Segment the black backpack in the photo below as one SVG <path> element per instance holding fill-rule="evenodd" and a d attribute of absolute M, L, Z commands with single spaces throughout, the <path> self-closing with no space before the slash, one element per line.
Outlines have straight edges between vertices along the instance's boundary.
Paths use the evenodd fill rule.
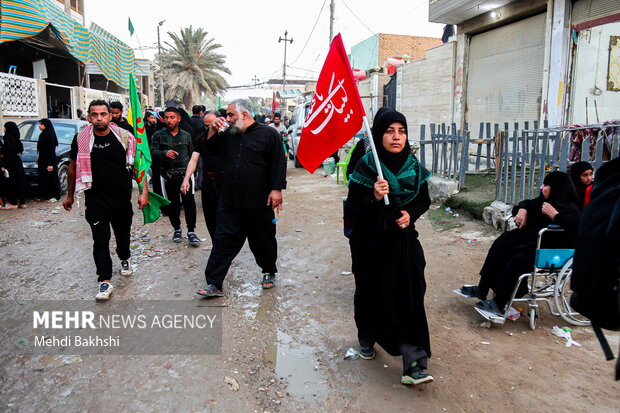
<path fill-rule="evenodd" d="M 608 360 L 612 360 L 614 356 L 600 328 L 616 331 L 620 331 L 620 158 L 616 158 L 601 167 L 597 172 L 595 185 L 592 191 L 592 201 L 584 208 L 577 237 L 571 281 L 572 294 L 570 302 L 574 309 L 591 320 L 593 328 Z M 616 364 L 616 380 L 620 380 L 620 359 Z"/>

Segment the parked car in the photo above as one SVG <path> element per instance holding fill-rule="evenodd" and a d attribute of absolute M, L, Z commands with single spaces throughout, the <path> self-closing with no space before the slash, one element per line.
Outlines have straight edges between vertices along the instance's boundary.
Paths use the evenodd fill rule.
<path fill-rule="evenodd" d="M 310 102 L 303 103 L 300 103 L 294 110 L 288 130 L 289 158 L 294 159 L 295 167 L 300 168 L 302 166 L 297 159 L 297 150 L 304 122 L 309 111 Z"/>
<path fill-rule="evenodd" d="M 59 144 L 56 149 L 58 173 L 60 184 L 61 194 L 66 193 L 68 180 L 68 169 L 71 145 L 74 136 L 89 123 L 82 120 L 60 119 L 54 118 L 51 121 L 55 129 Z M 38 172 L 36 160 L 38 157 L 37 148 L 37 144 L 41 131 L 39 128 L 39 121 L 35 119 L 24 121 L 18 125 L 24 150 L 21 156 L 27 180 L 31 188 L 38 186 Z"/>
<path fill-rule="evenodd" d="M 289 157 L 290 159 L 294 159 L 295 167 L 300 168 L 302 167 L 297 158 L 297 149 L 299 144 L 304 122 L 308 114 L 309 110 L 310 102 L 300 103 L 294 110 L 290 125 L 288 129 Z M 363 127 L 354 137 L 358 139 L 363 139 L 366 134 L 365 128 Z"/>

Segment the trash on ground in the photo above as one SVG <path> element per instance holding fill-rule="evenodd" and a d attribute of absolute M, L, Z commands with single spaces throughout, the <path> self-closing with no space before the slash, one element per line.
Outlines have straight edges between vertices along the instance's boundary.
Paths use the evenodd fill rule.
<path fill-rule="evenodd" d="M 452 208 L 448 207 L 444 209 L 444 211 L 449 213 L 453 211 L 450 209 Z"/>
<path fill-rule="evenodd" d="M 238 391 L 240 387 L 238 383 L 235 378 L 227 377 L 225 377 L 225 382 L 229 385 L 229 389 L 233 391 Z"/>
<path fill-rule="evenodd" d="M 554 326 L 551 331 L 551 333 L 559 337 L 565 338 L 567 341 L 566 343 L 566 347 L 570 347 L 573 345 L 577 346 L 581 346 L 581 344 L 576 341 L 575 342 L 572 338 L 571 331 L 566 331 L 571 329 L 567 328 L 559 328 L 558 326 Z"/>
<path fill-rule="evenodd" d="M 515 321 L 520 318 L 521 314 L 521 312 L 513 307 L 510 307 L 508 310 L 507 314 L 507 318 L 513 321 Z"/>
<path fill-rule="evenodd" d="M 490 345 L 492 343 L 485 341 L 481 341 L 480 344 L 486 345 Z"/>
<path fill-rule="evenodd" d="M 359 352 L 355 349 L 353 348 L 349 348 L 346 353 L 344 360 L 357 360 L 359 357 Z"/>
<path fill-rule="evenodd" d="M 487 328 L 491 328 L 492 323 L 490 321 L 486 321 L 481 323 L 480 322 L 480 327 Z"/>
<path fill-rule="evenodd" d="M 343 271 L 342 270 L 341 275 L 350 275 L 353 273 L 349 271 Z"/>

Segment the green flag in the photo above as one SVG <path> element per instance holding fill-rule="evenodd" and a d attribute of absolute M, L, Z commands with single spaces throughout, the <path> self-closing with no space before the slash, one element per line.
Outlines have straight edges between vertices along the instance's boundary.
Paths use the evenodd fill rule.
<path fill-rule="evenodd" d="M 128 120 L 134 128 L 137 145 L 136 155 L 134 165 L 134 169 L 137 179 L 139 190 L 141 193 L 143 184 L 148 184 L 147 173 L 151 166 L 152 160 L 142 117 L 142 109 L 133 74 L 130 74 L 130 107 L 128 115 Z M 170 201 L 150 191 L 148 194 L 149 204 L 143 209 L 144 225 L 156 221 L 160 216 L 160 207 L 170 204 Z"/>
<path fill-rule="evenodd" d="M 218 95 L 218 102 L 217 109 L 218 111 L 222 108 L 221 103 L 221 96 Z"/>
<path fill-rule="evenodd" d="M 128 29 L 130 33 L 130 35 L 131 37 L 134 33 L 135 32 L 134 27 L 130 18 L 129 16 L 128 21 Z"/>

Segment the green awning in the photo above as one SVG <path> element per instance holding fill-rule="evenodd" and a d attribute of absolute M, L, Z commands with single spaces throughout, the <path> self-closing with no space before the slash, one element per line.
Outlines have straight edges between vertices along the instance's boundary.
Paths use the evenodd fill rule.
<path fill-rule="evenodd" d="M 0 4 L 0 43 L 17 40 L 24 38 L 35 36 L 49 26 L 61 40 L 71 55 L 83 63 L 94 62 L 108 80 L 113 81 L 125 89 L 129 89 L 129 75 L 134 69 L 134 53 L 130 47 L 94 23 L 87 29 L 56 6 L 56 0 L 2 0 Z"/>
<path fill-rule="evenodd" d="M 303 96 L 303 92 L 299 89 L 283 89 L 285 90 L 281 90 L 277 91 L 278 98 L 282 99 L 295 98 L 302 96 Z"/>

